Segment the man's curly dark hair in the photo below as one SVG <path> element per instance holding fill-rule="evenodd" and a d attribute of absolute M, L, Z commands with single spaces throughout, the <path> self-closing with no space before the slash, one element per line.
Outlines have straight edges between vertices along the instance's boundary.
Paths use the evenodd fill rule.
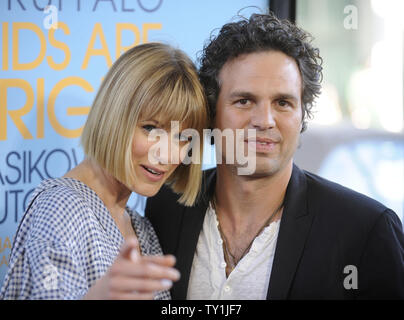
<path fill-rule="evenodd" d="M 218 80 L 219 73 L 225 63 L 243 54 L 272 50 L 280 51 L 295 60 L 299 68 L 302 79 L 302 132 L 307 128 L 307 119 L 312 117 L 312 108 L 314 100 L 320 94 L 322 77 L 322 59 L 319 55 L 319 50 L 311 45 L 312 36 L 287 20 L 279 20 L 272 12 L 268 14 L 253 14 L 249 19 L 243 18 L 239 21 L 230 23 L 224 25 L 217 36 L 212 36 L 205 46 L 199 59 L 200 66 L 199 75 L 209 101 L 210 116 L 213 121 L 215 116 L 216 105 L 220 88 Z"/>

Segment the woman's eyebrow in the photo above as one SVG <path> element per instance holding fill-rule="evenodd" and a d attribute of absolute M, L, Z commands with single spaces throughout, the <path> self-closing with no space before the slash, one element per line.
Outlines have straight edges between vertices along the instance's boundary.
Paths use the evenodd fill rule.
<path fill-rule="evenodd" d="M 144 118 L 139 121 L 144 122 L 152 122 L 157 125 L 160 125 L 160 122 L 154 119 L 155 118 L 150 119 L 146 118 Z"/>

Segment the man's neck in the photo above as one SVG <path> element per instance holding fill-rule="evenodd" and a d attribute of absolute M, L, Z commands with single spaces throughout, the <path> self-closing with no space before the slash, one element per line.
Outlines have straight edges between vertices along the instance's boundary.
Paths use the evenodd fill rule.
<path fill-rule="evenodd" d="M 217 170 L 216 191 L 215 191 L 217 211 L 220 222 L 229 232 L 235 235 L 240 234 L 250 229 L 255 229 L 264 223 L 276 209 L 280 206 L 283 201 L 292 172 L 293 166 L 293 161 L 273 175 L 257 177 L 251 177 L 241 176 L 234 174 L 229 166 L 223 165 L 218 165 Z M 280 210 L 274 217 L 272 221 L 278 220 L 282 211 Z"/>

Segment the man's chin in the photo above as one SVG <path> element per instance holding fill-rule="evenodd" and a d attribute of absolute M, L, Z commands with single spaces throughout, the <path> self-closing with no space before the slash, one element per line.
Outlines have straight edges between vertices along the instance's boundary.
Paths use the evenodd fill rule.
<path fill-rule="evenodd" d="M 269 177 L 281 174 L 284 172 L 289 170 L 293 165 L 293 158 L 287 159 L 289 160 L 283 159 L 265 159 L 265 161 L 260 161 L 261 159 L 257 158 L 254 170 L 250 170 L 249 174 L 245 175 L 254 178 L 260 178 Z M 238 168 L 238 169 L 240 173 L 240 168 Z"/>
<path fill-rule="evenodd" d="M 254 179 L 267 177 L 272 176 L 278 172 L 279 170 L 279 166 L 277 165 L 264 165 L 266 166 L 261 165 L 257 165 L 254 170 L 249 170 L 249 173 L 246 168 L 238 167 L 238 173 L 239 175 L 243 175 L 247 178 L 249 178 Z M 244 172 L 248 172 L 247 173 L 241 174 L 239 174 Z"/>

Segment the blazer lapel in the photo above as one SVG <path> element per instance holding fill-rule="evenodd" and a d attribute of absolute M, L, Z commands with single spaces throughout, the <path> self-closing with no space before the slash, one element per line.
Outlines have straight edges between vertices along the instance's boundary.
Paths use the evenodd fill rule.
<path fill-rule="evenodd" d="M 216 171 L 215 170 L 209 170 L 204 172 L 205 178 L 202 187 L 202 195 L 193 207 L 184 207 L 181 226 L 178 246 L 176 251 L 177 261 L 177 267 L 181 274 L 180 281 L 176 282 L 171 290 L 172 298 L 182 300 L 186 299 L 190 274 L 194 256 L 200 232 L 202 229 L 205 214 L 208 207 L 210 197 L 214 190 L 216 178 Z"/>
<path fill-rule="evenodd" d="M 307 209 L 307 183 L 305 175 L 298 167 L 294 165 L 291 178 L 286 191 L 284 212 L 281 221 L 269 286 L 268 291 L 267 299 L 275 299 L 283 300 L 288 298 L 288 294 L 297 268 L 304 249 L 305 244 L 313 219 L 313 214 L 310 214 Z"/>

